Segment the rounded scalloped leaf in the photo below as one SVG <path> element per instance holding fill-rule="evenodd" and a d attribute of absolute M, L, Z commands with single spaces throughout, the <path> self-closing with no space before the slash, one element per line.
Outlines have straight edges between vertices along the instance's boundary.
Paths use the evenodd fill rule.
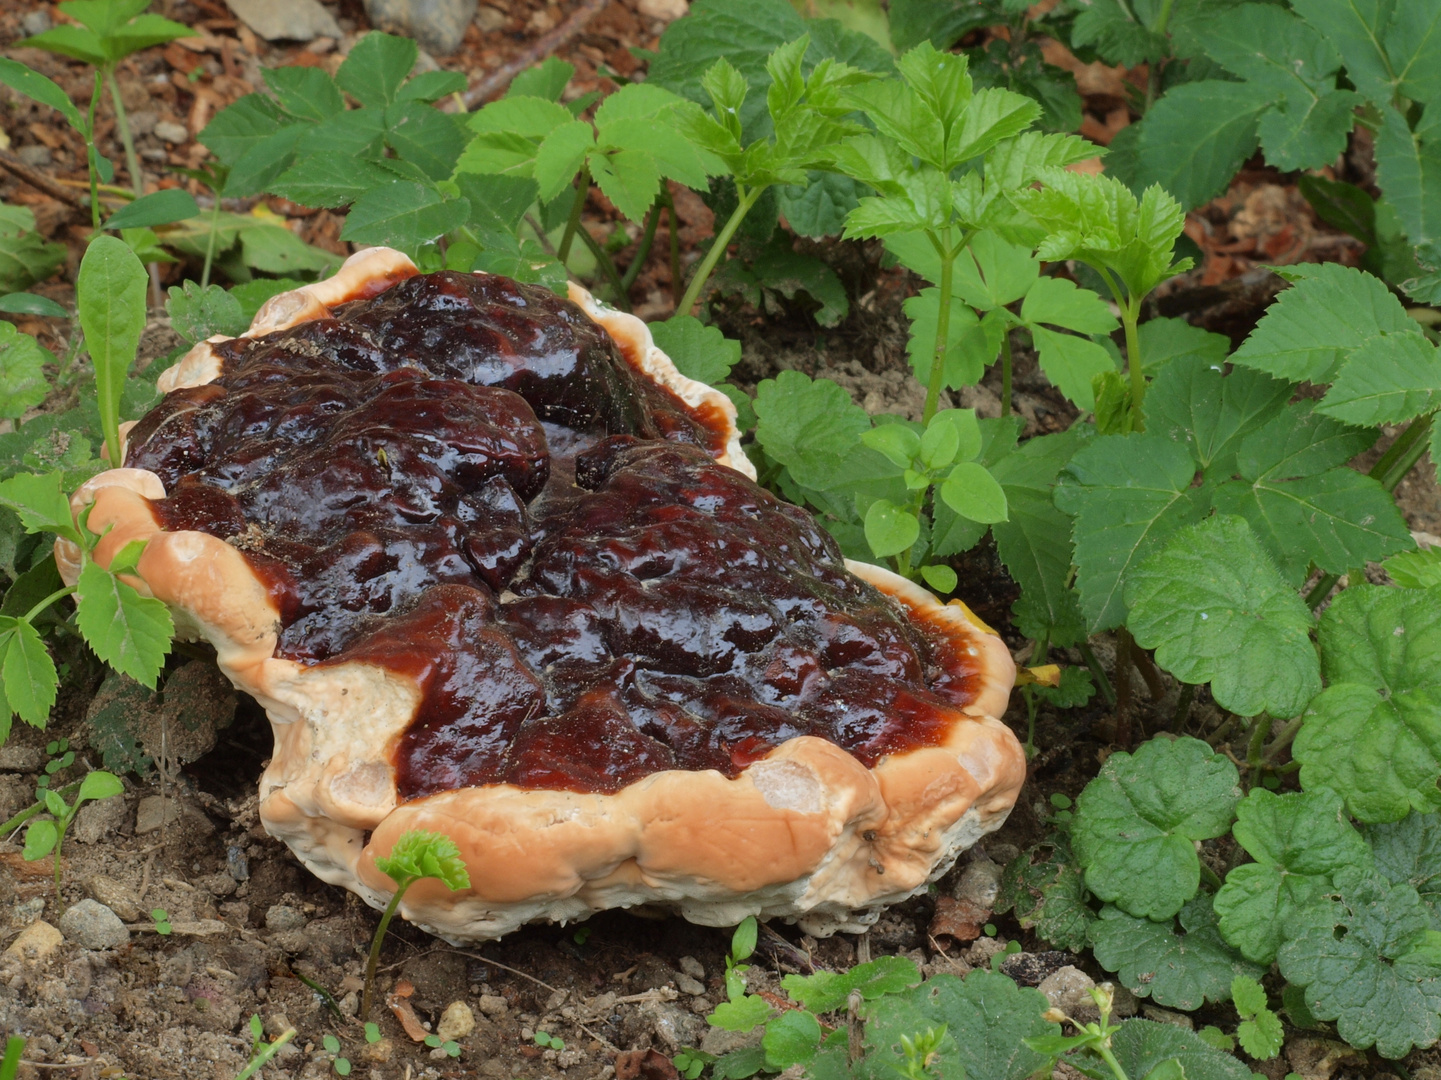
<path fill-rule="evenodd" d="M 1120 752 L 1112 755 L 1079 797 L 1072 833 L 1073 847 L 1091 891 L 1129 914 L 1142 918 L 1161 919 L 1173 917 L 1198 890 L 1201 867 L 1194 842 L 1223 835 L 1230 827 L 1241 794 L 1236 766 L 1198 739 L 1186 737 L 1178 739 L 1153 739 L 1131 754 Z"/>
<path fill-rule="evenodd" d="M 1156 650 L 1156 662 L 1186 683 L 1211 683 L 1216 702 L 1238 715 L 1253 716 L 1263 712 L 1283 718 L 1298 715 L 1321 689 L 1320 665 L 1309 635 L 1313 620 L 1310 610 L 1281 575 L 1244 518 L 1218 516 L 1179 530 L 1160 550 L 1131 573 L 1125 593 L 1130 610 L 1128 625 L 1138 644 Z"/>

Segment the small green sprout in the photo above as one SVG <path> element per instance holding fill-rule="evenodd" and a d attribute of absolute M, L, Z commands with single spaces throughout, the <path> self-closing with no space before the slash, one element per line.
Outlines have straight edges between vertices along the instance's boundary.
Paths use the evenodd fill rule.
<path fill-rule="evenodd" d="M 26 1040 L 20 1036 L 12 1035 L 6 1040 L 3 1056 L 0 1060 L 0 1080 L 15 1080 L 19 1067 Z"/>
<path fill-rule="evenodd" d="M 913 1037 L 900 1036 L 900 1042 L 905 1063 L 898 1067 L 899 1074 L 909 1080 L 927 1080 L 935 1074 L 930 1073 L 930 1068 L 935 1062 L 941 1046 L 947 1036 L 947 1026 L 943 1024 L 938 1028 L 929 1028 Z"/>
<path fill-rule="evenodd" d="M 364 1033 L 367 1044 L 371 1044 L 381 1041 L 382 1035 L 379 1026 L 373 1022 L 366 1022 L 364 1025 Z"/>
<path fill-rule="evenodd" d="M 154 926 L 155 932 L 162 936 L 169 936 L 172 932 L 172 927 L 168 913 L 164 908 L 155 908 L 150 913 Z"/>
<path fill-rule="evenodd" d="M 54 882 L 57 899 L 60 895 L 62 865 L 61 852 L 64 836 L 84 802 L 103 799 L 122 793 L 124 789 L 120 780 L 108 771 L 94 771 L 87 774 L 81 783 L 73 805 L 68 805 L 60 794 L 46 787 L 41 787 L 36 795 L 54 819 L 33 821 L 27 830 L 22 857 L 27 861 L 35 861 L 55 852 Z"/>
<path fill-rule="evenodd" d="M 551 1035 L 544 1031 L 537 1031 L 534 1036 L 534 1043 L 538 1046 L 545 1048 L 546 1047 L 557 1050 L 562 1050 L 566 1047 L 564 1041 L 557 1037 Z"/>
<path fill-rule="evenodd" d="M 683 1049 L 672 1058 L 672 1063 L 681 1077 L 685 1080 L 698 1080 L 703 1069 L 714 1060 L 712 1056 L 697 1050 Z"/>
<path fill-rule="evenodd" d="M 755 916 L 749 916 L 737 926 L 733 934 L 730 954 L 726 958 L 725 982 L 729 1001 L 739 1001 L 745 994 L 745 983 L 744 972 L 749 969 L 749 965 L 742 963 L 753 954 L 758 940 L 758 924 Z"/>
<path fill-rule="evenodd" d="M 252 1036 L 252 1052 L 251 1057 L 245 1068 L 236 1076 L 235 1080 L 248 1080 L 257 1073 L 259 1069 L 269 1062 L 282 1047 L 296 1036 L 296 1028 L 290 1027 L 272 1042 L 265 1042 L 263 1038 L 264 1031 L 262 1023 L 258 1015 L 252 1014 L 249 1025 Z"/>
<path fill-rule="evenodd" d="M 438 1035 L 430 1034 L 424 1040 L 425 1045 L 435 1049 L 442 1049 L 449 1057 L 456 1058 L 460 1057 L 460 1048 L 458 1043 L 453 1040 L 442 1041 Z M 563 1048 L 563 1044 L 557 1039 L 550 1045 L 557 1045 L 557 1048 Z M 539 1041 L 541 1032 L 536 1035 L 536 1041 L 540 1045 Z"/>
<path fill-rule="evenodd" d="M 336 1073 L 341 1076 L 348 1076 L 351 1071 L 351 1064 L 347 1058 L 340 1055 L 341 1044 L 336 1036 L 332 1034 L 323 1035 L 322 1044 L 325 1052 L 331 1056 L 333 1067 Z"/>
<path fill-rule="evenodd" d="M 74 763 L 75 755 L 69 748 L 68 740 L 64 738 L 47 743 L 46 754 L 52 759 L 44 766 L 44 774 L 37 779 L 37 785 L 41 788 L 49 787 L 52 777 L 58 772 L 69 767 Z"/>
<path fill-rule="evenodd" d="M 585 944 L 589 938 L 592 932 L 592 928 L 588 926 L 582 926 L 576 930 L 572 937 L 575 944 L 581 946 Z"/>
<path fill-rule="evenodd" d="M 393 845 L 390 855 L 375 858 L 375 866 L 396 882 L 396 889 L 383 913 L 372 942 L 367 966 L 360 1017 L 369 1017 L 373 996 L 375 973 L 383 941 L 391 920 L 408 888 L 417 881 L 427 878 L 438 878 L 452 891 L 470 887 L 470 881 L 467 870 L 454 841 L 442 834 L 413 830 L 402 834 Z"/>

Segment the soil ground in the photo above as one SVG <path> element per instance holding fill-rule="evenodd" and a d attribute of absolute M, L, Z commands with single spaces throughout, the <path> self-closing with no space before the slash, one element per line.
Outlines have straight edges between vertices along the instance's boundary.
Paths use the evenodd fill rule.
<path fill-rule="evenodd" d="M 128 944 L 90 952 L 69 941 L 0 963 L 0 1032 L 22 1032 L 29 1039 L 20 1077 L 231 1080 L 250 1057 L 249 1017 L 259 1015 L 270 1038 L 291 1025 L 300 1033 L 264 1075 L 317 1080 L 336 1071 L 322 1038 L 336 1035 L 355 1075 L 377 1080 L 461 1077 L 609 1080 L 619 1051 L 729 1048 L 725 1034 L 708 1029 L 704 1018 L 720 1000 L 728 932 L 612 911 L 579 926 L 535 926 L 483 947 L 456 950 L 402 923 L 393 925 L 382 963 L 381 1042 L 366 1045 L 356 1012 L 363 962 L 377 915 L 350 894 L 314 879 L 257 821 L 254 790 L 272 744 L 260 707 L 211 684 L 194 725 L 141 739 L 152 757 L 169 737 L 166 772 L 128 779 L 126 794 L 83 810 L 65 844 L 61 896 L 54 895 L 51 862 L 24 862 L 16 837 L 0 840 L 0 949 L 89 896 L 107 904 L 129 924 Z M 1045 835 L 1053 794 L 1074 798 L 1116 746 L 1164 730 L 1216 737 L 1221 716 L 1203 692 L 1178 716 L 1178 687 L 1164 675 L 1155 701 L 1135 676 L 1137 710 L 1126 733 L 1099 697 L 1078 710 L 1038 709 L 1031 775 L 1012 816 L 928 894 L 894 908 L 862 939 L 846 934 L 818 941 L 784 925 L 765 929 L 751 985 L 773 988 L 786 971 L 849 967 L 859 954 L 906 953 L 929 971 L 965 972 L 1015 938 L 1033 955 L 1006 968 L 1030 983 L 1065 963 L 1105 978 L 1088 957 L 1053 953 L 1008 917 L 995 917 L 996 936 L 963 941 L 932 919 L 971 862 L 1004 862 Z M 193 137 L 218 107 L 259 85 L 258 67 L 292 62 L 332 66 L 367 24 L 358 0 L 328 4 L 346 39 L 281 48 L 260 41 L 217 0 L 166 0 L 165 13 L 202 31 L 198 42 L 146 51 L 122 65 L 120 81 L 151 184 L 206 157 Z M 748 385 L 788 367 L 834 378 L 870 411 L 919 413 L 918 391 L 906 368 L 903 301 L 916 287 L 901 271 L 882 271 L 876 251 L 835 252 L 853 307 L 842 325 L 822 332 L 803 310 L 729 307 L 718 318 L 745 347 L 736 380 Z M 1261 168 L 1242 173 L 1228 194 L 1191 216 L 1187 232 L 1205 254 L 1199 268 L 1166 288 L 1157 309 L 1241 340 L 1278 287 L 1259 262 L 1358 258 L 1356 245 L 1317 222 L 1288 179 Z M 67 738 L 82 760 L 54 778 L 61 785 L 92 763 L 101 672 L 76 668 L 46 733 L 20 726 L 0 751 L 0 821 L 31 802 L 49 739 Z M 617 0 L 561 53 L 578 67 L 578 90 L 610 84 L 601 72 L 635 73 L 631 47 L 646 46 L 686 4 Z M 516 54 L 575 6 L 498 0 L 484 8 L 450 67 L 480 73 Z M 10 146 L 62 182 L 84 177 L 78 145 L 44 110 L 14 98 L 0 116 Z M 1291 1033 L 1285 1057 L 1252 1067 L 1277 1080 L 1290 1068 L 1310 1080 L 1386 1076 L 1385 1065 L 1315 1034 Z M 1015 590 L 985 544 L 960 560 L 961 595 L 1019 651 L 1027 644 L 1009 625 Z M 89 92 L 80 66 L 14 45 L 26 17 L 54 7 L 33 0 L 8 0 L 0 14 L 0 52 L 36 66 L 85 101 Z M 1021 350 L 1016 371 L 1017 403 L 1030 435 L 1061 428 L 1075 417 Z M 0 198 L 32 207 L 45 235 L 70 244 L 72 277 L 87 227 L 63 203 L 3 176 Z M 1080 68 L 1091 134 L 1114 132 L 1125 72 Z M 1441 493 L 1425 460 L 1397 492 L 1412 529 L 1441 534 Z M 672 304 L 665 226 L 630 298 L 642 316 L 666 317 Z M 271 201 L 305 239 L 341 252 L 338 217 Z M 678 190 L 685 258 L 711 233 L 711 215 L 697 197 Z M 402 1019 L 458 1037 L 460 1058 L 449 1058 L 407 1035 Z M 999 386 L 990 381 L 961 393 L 959 403 L 995 415 Z M 1407 1060 L 1412 1077 L 1441 1076 L 1441 1055 L 1421 1051 Z M 592 196 L 586 226 L 605 233 L 616 220 L 603 198 Z M 1226 843 L 1212 843 L 1204 855 L 1219 873 L 1244 856 Z M 1337 165 L 1342 178 L 1365 182 L 1363 148 Z M 60 348 L 55 324 L 20 318 L 20 326 Z M 107 101 L 99 121 L 112 159 L 122 162 Z M 174 337 L 158 317 L 147 350 L 162 354 Z M 1005 719 L 1024 737 L 1028 710 L 1019 694 Z M 1228 1009 L 1195 1014 L 1195 1023 L 1235 1023 Z M 67 301 L 70 287 L 57 280 L 37 290 Z M 1093 647 L 1108 670 L 1114 651 L 1103 637 Z M 162 124 L 181 125 L 187 138 L 166 142 Z M 160 934 L 149 912 L 165 911 L 172 932 Z M 537 1045 L 537 1031 L 558 1037 L 565 1047 Z"/>

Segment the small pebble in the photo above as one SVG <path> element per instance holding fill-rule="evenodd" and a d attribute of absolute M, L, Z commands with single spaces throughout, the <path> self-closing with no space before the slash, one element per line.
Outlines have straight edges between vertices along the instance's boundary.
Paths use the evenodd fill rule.
<path fill-rule="evenodd" d="M 140 919 L 141 912 L 132 889 L 109 877 L 98 874 L 86 880 L 85 889 L 93 899 L 110 908 L 125 922 L 134 922 Z"/>
<path fill-rule="evenodd" d="M 44 920 L 39 920 L 30 924 L 8 947 L 3 954 L 6 959 L 17 958 L 23 963 L 37 965 L 45 960 L 64 941 L 61 932 Z"/>
<path fill-rule="evenodd" d="M 116 948 L 129 942 L 129 931 L 114 911 L 94 899 L 85 899 L 70 908 L 59 919 L 59 928 L 63 935 L 86 949 L 99 951 Z"/>
<path fill-rule="evenodd" d="M 44 169 L 50 167 L 53 162 L 53 157 L 49 148 L 40 144 L 35 144 L 21 147 L 16 152 L 16 156 L 27 165 L 37 169 Z"/>
<path fill-rule="evenodd" d="M 464 1001 L 454 1001 L 445 1010 L 436 1028 L 436 1033 L 443 1042 L 464 1039 L 474 1031 L 476 1024 L 475 1016 L 469 1006 Z"/>
<path fill-rule="evenodd" d="M 265 921 L 267 929 L 278 932 L 293 931 L 303 929 L 307 923 L 303 914 L 296 908 L 286 905 L 277 904 L 269 907 L 266 912 Z"/>
<path fill-rule="evenodd" d="M 503 996 L 486 994 L 481 996 L 478 1003 L 480 1010 L 484 1015 L 492 1017 L 504 1017 L 509 1010 L 508 1002 Z"/>
<path fill-rule="evenodd" d="M 706 975 L 705 968 L 695 957 L 687 955 L 679 958 L 678 966 L 682 972 L 697 980 L 704 980 Z"/>
<path fill-rule="evenodd" d="M 170 121 L 160 121 L 155 124 L 154 132 L 157 137 L 169 143 L 176 144 L 181 144 L 189 141 L 189 133 L 184 125 Z"/>
<path fill-rule="evenodd" d="M 695 996 L 699 996 L 705 994 L 705 987 L 699 980 L 683 972 L 677 974 L 675 978 L 676 987 L 683 993 Z"/>
<path fill-rule="evenodd" d="M 48 11 L 42 9 L 27 13 L 21 19 L 21 26 L 26 36 L 34 36 L 52 29 L 53 23 Z"/>
<path fill-rule="evenodd" d="M 23 927 L 32 923 L 44 913 L 45 899 L 42 895 L 16 904 L 12 910 L 11 921 L 11 926 Z"/>

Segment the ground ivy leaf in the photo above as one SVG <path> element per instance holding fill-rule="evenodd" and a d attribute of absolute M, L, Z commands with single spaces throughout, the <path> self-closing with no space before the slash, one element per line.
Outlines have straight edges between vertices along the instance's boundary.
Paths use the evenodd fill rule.
<path fill-rule="evenodd" d="M 1249 1055 L 1260 1060 L 1266 1060 L 1276 1056 L 1282 1047 L 1284 1039 L 1284 1029 L 1278 1016 L 1268 1008 L 1260 1010 L 1254 1018 L 1242 1021 L 1238 1026 L 1236 1034 L 1242 1049 Z"/>
<path fill-rule="evenodd" d="M 1371 857 L 1363 837 L 1348 823 L 1340 796 L 1328 789 L 1279 795 L 1257 787 L 1238 806 L 1234 837 L 1256 861 L 1234 868 L 1214 900 L 1222 935 L 1249 960 L 1269 965 L 1297 916 L 1331 888 L 1334 873 L 1348 866 L 1368 866 Z"/>
<path fill-rule="evenodd" d="M 1334 383 L 1316 409 L 1345 422 L 1367 426 L 1399 423 L 1435 408 L 1441 397 L 1441 356 L 1419 329 L 1400 332 L 1386 332 L 1370 339 L 1354 350 L 1335 378 Z"/>
<path fill-rule="evenodd" d="M 230 337 L 242 333 L 248 326 L 250 320 L 244 317 L 239 299 L 217 284 L 202 288 L 196 282 L 187 280 L 183 285 L 169 287 L 166 309 L 175 331 L 188 342 L 193 344 L 217 333 Z"/>
<path fill-rule="evenodd" d="M 765 380 L 758 386 L 755 407 L 758 418 L 757 438 L 768 455 L 787 467 L 796 481 L 804 486 L 819 489 L 830 487 L 836 478 L 835 473 L 851 450 L 858 444 L 860 433 L 871 428 L 871 419 L 838 384 L 826 379 L 813 380 L 800 372 L 782 371 L 772 380 Z"/>
<path fill-rule="evenodd" d="M 1319 659 L 1309 637 L 1313 619 L 1310 610 L 1279 572 L 1243 518 L 1223 514 L 1174 533 L 1164 548 L 1133 570 L 1125 591 L 1130 610 L 1128 625 L 1138 644 L 1156 650 L 1156 662 L 1186 683 L 1211 683 L 1216 702 L 1238 715 L 1253 716 L 1265 712 L 1278 717 L 1298 716 L 1321 688 Z"/>
<path fill-rule="evenodd" d="M 4 696 L 10 708 L 31 726 L 44 728 L 57 696 L 58 678 L 56 668 L 38 632 L 30 623 L 18 618 L 4 616 L 0 618 L 0 633 L 4 640 L 3 661 Z"/>
<path fill-rule="evenodd" d="M 1185 1080 L 1252 1080 L 1251 1070 L 1235 1057 L 1211 1047 L 1195 1032 L 1177 1025 L 1130 1018 L 1120 1025 L 1120 1029 L 1111 1039 L 1111 1051 L 1127 1076 L 1148 1078 L 1169 1061 L 1179 1062 Z M 1094 1080 L 1114 1080 L 1115 1072 L 1098 1055 L 1088 1054 L 1069 1057 L 1066 1061 Z"/>
<path fill-rule="evenodd" d="M 1227 945 L 1218 930 L 1210 896 L 1202 893 L 1188 902 L 1179 913 L 1184 934 L 1177 934 L 1171 919 L 1160 922 L 1131 916 L 1108 904 L 1089 931 L 1096 959 L 1106 970 L 1115 972 L 1123 985 L 1142 998 L 1148 996 L 1159 1005 L 1193 1012 L 1207 1002 L 1222 1002 L 1230 998 L 1232 981 L 1239 975 L 1259 979 L 1265 969 L 1244 959 Z"/>
<path fill-rule="evenodd" d="M 31 335 L 20 333 L 11 322 L 0 322 L 0 417 L 13 420 L 22 417 L 27 411 L 43 402 L 50 390 L 43 370 L 47 359 L 53 361 L 54 357 Z"/>
<path fill-rule="evenodd" d="M 133 588 L 97 564 L 87 560 L 77 583 L 77 622 L 87 642 L 102 661 L 146 686 L 154 688 L 174 631 L 173 623 L 167 607 L 157 599 L 142 596 Z"/>
<path fill-rule="evenodd" d="M 1371 848 L 1377 870 L 1392 883 L 1408 884 L 1415 889 L 1430 911 L 1432 929 L 1441 929 L 1441 815 L 1413 812 L 1397 822 L 1362 826 L 1362 830 Z"/>
<path fill-rule="evenodd" d="M 1335 1021 L 1339 1035 L 1358 1050 L 1374 1046 L 1384 1058 L 1401 1058 L 1415 1046 L 1431 1046 L 1441 1034 L 1441 934 L 1429 929 L 1428 913 L 1411 885 L 1390 883 L 1378 874 L 1351 870 L 1338 875 L 1341 903 L 1329 914 L 1278 951 L 1279 968 L 1288 981 L 1304 987 L 1307 1007 L 1317 1019 Z"/>
<path fill-rule="evenodd" d="M 1087 886 L 1100 898 L 1137 917 L 1162 919 L 1174 916 L 1197 891 L 1201 871 L 1194 842 L 1223 835 L 1229 828 L 1240 793 L 1235 765 L 1199 740 L 1187 737 L 1174 740 L 1154 739 L 1132 753 L 1114 753 L 1079 797 L 1072 834 L 1075 853 L 1085 872 Z"/>
<path fill-rule="evenodd" d="M 1123 624 L 1127 611 L 1122 592 L 1130 570 L 1162 545 L 1175 530 L 1198 519 L 1206 511 L 1205 492 L 1191 487 L 1197 466 L 1186 448 L 1162 436 L 1146 433 L 1100 437 L 1076 454 L 1061 475 L 1054 496 L 1056 506 L 1074 517 L 1073 534 L 1076 547 L 1077 587 L 1092 634 Z"/>
<path fill-rule="evenodd" d="M 822 971 L 810 976 L 788 975 L 782 979 L 782 985 L 792 999 L 811 1012 L 821 1014 L 844 1008 L 852 991 L 860 991 L 863 999 L 870 1000 L 889 994 L 899 993 L 921 982 L 920 972 L 913 961 L 904 957 L 889 956 L 855 966 L 846 972 L 839 973 Z"/>
<path fill-rule="evenodd" d="M 1292 752 L 1300 763 L 1303 788 L 1329 787 L 1342 795 L 1351 814 L 1364 822 L 1397 821 L 1413 808 L 1424 813 L 1441 809 L 1441 708 L 1441 609 L 1435 592 L 1359 585 L 1345 590 L 1321 616 L 1320 637 L 1327 688 L 1311 704 Z"/>
<path fill-rule="evenodd" d="M 1231 355 L 1231 362 L 1292 381 L 1330 382 L 1343 359 L 1368 341 L 1384 333 L 1414 332 L 1416 326 L 1383 281 L 1369 274 L 1332 262 L 1286 271 L 1294 285 L 1281 293 L 1242 345 Z"/>
<path fill-rule="evenodd" d="M 1240 369 L 1224 376 L 1220 366 L 1199 353 L 1174 359 L 1160 373 L 1146 396 L 1145 406 L 1147 430 L 1188 445 L 1198 463 L 1210 475 L 1230 476 L 1236 469 L 1236 455 L 1245 437 L 1275 417 L 1291 395 L 1290 385 L 1257 372 Z"/>

